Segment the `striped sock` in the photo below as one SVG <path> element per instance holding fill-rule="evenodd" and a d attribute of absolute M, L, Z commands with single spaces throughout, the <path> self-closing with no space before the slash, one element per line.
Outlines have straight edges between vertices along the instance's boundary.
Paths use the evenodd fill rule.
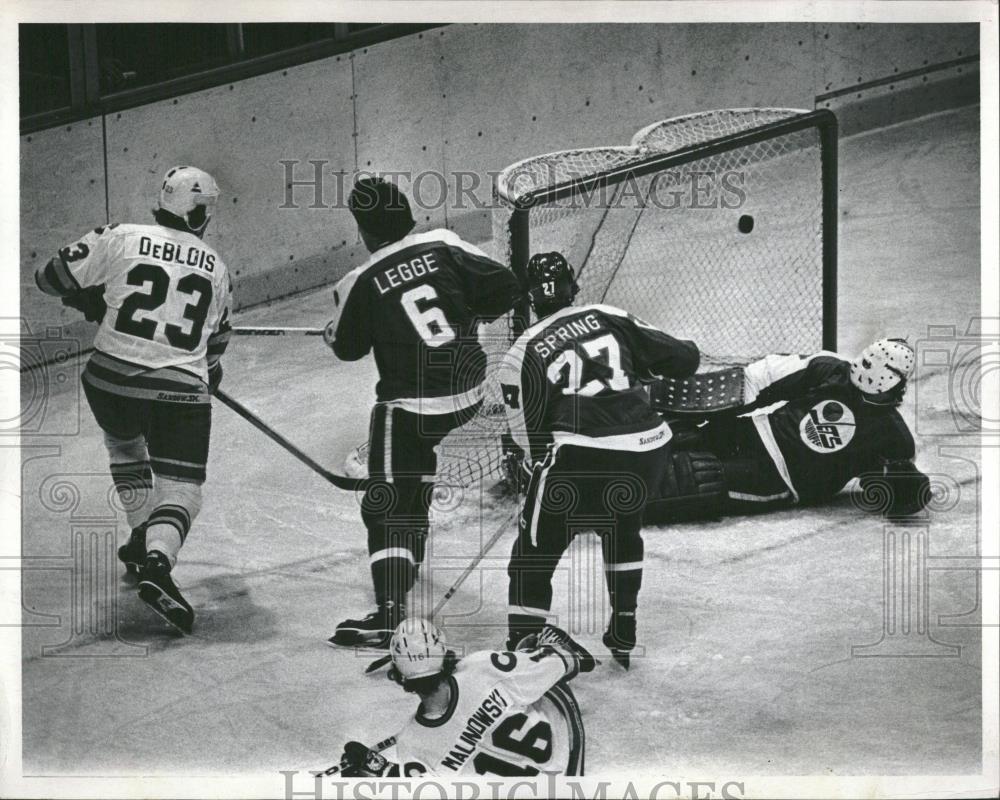
<path fill-rule="evenodd" d="M 110 472 L 121 503 L 126 513 L 130 528 L 134 529 L 146 521 L 147 514 L 145 509 L 146 503 L 153 489 L 153 475 L 150 462 L 146 460 L 142 461 L 115 463 L 110 464 Z"/>
<path fill-rule="evenodd" d="M 147 551 L 158 550 L 166 555 L 172 567 L 176 564 L 178 553 L 188 533 L 191 523 L 190 515 L 186 509 L 181 506 L 164 504 L 156 507 L 150 515 L 147 525 L 146 541 Z"/>

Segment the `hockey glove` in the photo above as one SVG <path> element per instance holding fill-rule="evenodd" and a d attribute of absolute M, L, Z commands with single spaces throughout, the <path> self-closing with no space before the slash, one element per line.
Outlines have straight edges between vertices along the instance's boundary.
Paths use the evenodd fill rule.
<path fill-rule="evenodd" d="M 931 497 L 930 479 L 916 467 L 911 460 L 889 462 L 884 465 L 882 473 L 866 473 L 860 477 L 860 485 L 864 495 L 877 496 L 883 492 L 887 494 L 886 501 L 881 510 L 887 519 L 904 519 L 920 512 L 927 504 Z"/>
<path fill-rule="evenodd" d="M 387 759 L 358 741 L 350 741 L 344 745 L 344 751 L 341 757 L 341 775 L 345 777 L 379 777 L 383 775 L 390 765 Z"/>
<path fill-rule="evenodd" d="M 565 631 L 553 625 L 546 624 L 537 636 L 536 646 L 541 647 L 547 645 L 560 648 L 571 653 L 578 665 L 581 673 L 592 672 L 599 663 L 589 651 L 577 642 Z"/>
<path fill-rule="evenodd" d="M 208 387 L 211 394 L 215 393 L 221 383 L 223 376 L 223 369 L 221 361 L 217 361 L 208 368 Z"/>
<path fill-rule="evenodd" d="M 62 298 L 62 305 L 81 311 L 88 322 L 95 322 L 99 324 L 103 321 L 107 309 L 107 305 L 104 296 L 104 285 L 85 288 L 66 296 Z"/>
<path fill-rule="evenodd" d="M 518 494 L 522 494 L 526 491 L 532 472 L 532 466 L 519 448 L 515 448 L 506 451 L 503 455 L 503 465 L 505 483 L 508 491 Z"/>

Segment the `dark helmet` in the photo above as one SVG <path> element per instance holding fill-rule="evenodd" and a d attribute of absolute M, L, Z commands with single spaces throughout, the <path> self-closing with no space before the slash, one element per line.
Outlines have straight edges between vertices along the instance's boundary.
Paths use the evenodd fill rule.
<path fill-rule="evenodd" d="M 367 233 L 385 243 L 395 242 L 408 234 L 415 226 L 407 196 L 393 184 L 377 177 L 360 179 L 356 182 L 349 198 L 349 208 L 357 223 Z"/>
<path fill-rule="evenodd" d="M 571 304 L 579 290 L 574 271 L 561 253 L 553 251 L 546 253 L 537 253 L 530 258 L 527 268 L 528 291 L 532 307 L 539 317 L 546 316 Z"/>

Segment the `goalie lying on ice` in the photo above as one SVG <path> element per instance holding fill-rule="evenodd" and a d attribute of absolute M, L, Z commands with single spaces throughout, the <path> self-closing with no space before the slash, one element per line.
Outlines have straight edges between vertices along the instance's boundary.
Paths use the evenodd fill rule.
<path fill-rule="evenodd" d="M 348 742 L 340 761 L 344 777 L 401 777 L 473 775 L 526 776 L 545 774 L 576 776 L 583 775 L 584 733 L 579 709 L 567 682 L 581 672 L 591 672 L 599 662 L 561 629 L 549 625 L 521 642 L 515 652 L 477 651 L 460 660 L 446 645 L 443 634 L 427 620 L 412 617 L 402 622 L 392 636 L 390 648 L 393 663 L 389 677 L 420 698 L 419 708 L 395 739 L 398 763 L 391 762 L 359 742 Z"/>
<path fill-rule="evenodd" d="M 851 362 L 825 350 L 809 356 L 770 355 L 743 368 L 699 375 L 682 381 L 663 381 L 652 388 L 653 404 L 668 418 L 675 433 L 671 470 L 646 507 L 646 521 L 653 524 L 674 519 L 828 501 L 852 479 L 859 477 L 866 501 L 890 517 L 905 517 L 921 511 L 930 498 L 930 480 L 914 466 L 915 445 L 912 435 L 898 410 L 915 363 L 914 352 L 904 340 L 884 339 L 873 343 Z"/>

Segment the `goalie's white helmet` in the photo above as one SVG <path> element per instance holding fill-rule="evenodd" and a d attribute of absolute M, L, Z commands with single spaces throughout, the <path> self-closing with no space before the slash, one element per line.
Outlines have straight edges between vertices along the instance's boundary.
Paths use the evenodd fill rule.
<path fill-rule="evenodd" d="M 214 178 L 206 172 L 196 167 L 188 166 L 175 166 L 167 171 L 161 186 L 158 207 L 186 221 L 194 232 L 203 230 L 209 219 L 219 194 L 219 188 Z M 199 206 L 204 208 L 204 222 L 197 214 L 193 220 L 190 216 Z"/>
<path fill-rule="evenodd" d="M 893 403 L 901 400 L 905 384 L 912 374 L 915 364 L 915 354 L 913 348 L 903 339 L 881 339 L 868 346 L 860 355 L 851 362 L 850 377 L 852 384 L 862 392 L 871 403 Z"/>
<path fill-rule="evenodd" d="M 445 638 L 441 631 L 428 620 L 421 618 L 408 618 L 399 624 L 393 634 L 390 644 L 390 652 L 393 663 L 403 680 L 410 680 L 434 675 L 442 670 L 447 652 Z"/>

